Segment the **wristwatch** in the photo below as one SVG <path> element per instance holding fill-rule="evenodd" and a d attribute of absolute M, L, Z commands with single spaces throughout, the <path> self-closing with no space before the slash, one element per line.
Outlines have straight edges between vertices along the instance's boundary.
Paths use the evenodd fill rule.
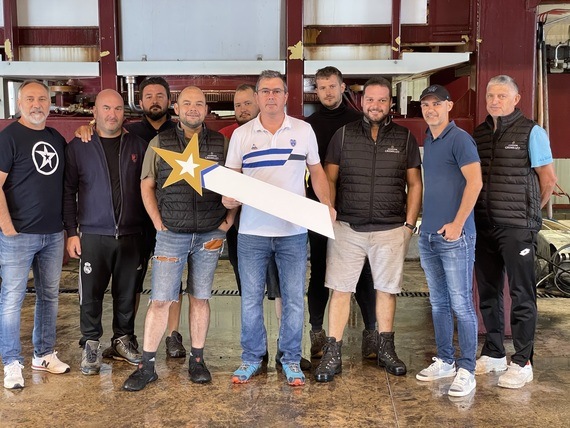
<path fill-rule="evenodd" d="M 406 222 L 404 222 L 404 226 L 408 228 L 413 232 L 411 233 L 416 233 L 417 229 L 418 228 L 414 225 Z"/>

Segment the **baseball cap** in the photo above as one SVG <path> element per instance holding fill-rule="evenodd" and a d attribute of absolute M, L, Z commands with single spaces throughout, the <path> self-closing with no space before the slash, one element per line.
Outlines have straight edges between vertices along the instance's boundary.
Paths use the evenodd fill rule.
<path fill-rule="evenodd" d="M 440 85 L 435 84 L 428 87 L 422 92 L 420 97 L 420 101 L 424 98 L 431 95 L 436 97 L 437 98 L 441 101 L 450 100 L 450 95 L 446 88 Z"/>

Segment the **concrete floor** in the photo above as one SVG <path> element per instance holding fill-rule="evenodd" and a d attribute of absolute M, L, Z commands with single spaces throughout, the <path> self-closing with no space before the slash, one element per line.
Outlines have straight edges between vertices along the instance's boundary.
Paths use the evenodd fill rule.
<path fill-rule="evenodd" d="M 27 295 L 23 312 L 22 338 L 25 360 L 24 374 L 26 386 L 23 390 L 2 390 L 0 402 L 0 427 L 52 426 L 61 427 L 156 426 L 229 426 L 290 427 L 294 426 L 487 427 L 567 427 L 570 423 L 570 407 L 567 401 L 570 390 L 570 333 L 569 300 L 560 298 L 542 298 L 538 300 L 539 318 L 535 352 L 534 382 L 519 390 L 508 390 L 496 387 L 498 375 L 477 376 L 477 390 L 468 397 L 457 399 L 446 395 L 452 379 L 427 383 L 416 381 L 415 374 L 430 363 L 435 351 L 429 301 L 424 293 L 427 289 L 418 261 L 407 261 L 404 289 L 409 297 L 399 297 L 396 321 L 396 344 L 399 355 L 408 367 L 408 375 L 395 378 L 360 356 L 362 322 L 355 303 L 345 336 L 343 371 L 331 384 L 319 384 L 310 374 L 304 387 L 290 388 L 271 358 L 267 372 L 253 379 L 249 385 L 231 385 L 230 376 L 239 364 L 241 351 L 239 343 L 240 315 L 239 297 L 227 292 L 236 288 L 228 261 L 221 261 L 214 285 L 218 294 L 211 299 L 212 317 L 205 358 L 213 376 L 213 382 L 208 385 L 195 385 L 188 380 L 186 361 L 165 359 L 164 340 L 156 358 L 159 380 L 138 393 L 121 391 L 122 384 L 134 368 L 126 363 L 106 361 L 99 376 L 84 376 L 79 372 L 80 350 L 76 342 L 80 338 L 78 296 L 73 293 L 61 293 L 57 345 L 58 356 L 72 366 L 71 372 L 63 376 L 31 371 L 31 336 L 34 294 Z M 267 302 L 265 312 L 269 338 L 270 355 L 274 356 L 277 327 L 272 303 Z M 65 270 L 61 289 L 76 289 L 77 269 L 72 265 Z M 111 296 L 107 294 L 105 305 L 105 342 L 110 340 Z M 145 304 L 149 295 L 143 295 L 136 330 L 142 340 Z M 185 316 L 180 329 L 188 346 L 188 322 Z M 310 344 L 307 333 L 303 342 L 304 355 L 308 357 Z"/>

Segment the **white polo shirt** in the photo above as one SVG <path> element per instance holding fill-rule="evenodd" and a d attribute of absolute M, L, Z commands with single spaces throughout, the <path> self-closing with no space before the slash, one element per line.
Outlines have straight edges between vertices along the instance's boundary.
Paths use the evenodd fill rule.
<path fill-rule="evenodd" d="M 316 137 L 311 126 L 305 122 L 286 115 L 282 125 L 274 135 L 264 128 L 258 116 L 254 119 L 236 129 L 232 135 L 229 146 L 225 166 L 230 168 L 241 169 L 244 174 L 287 190 L 305 197 L 305 173 L 306 165 L 314 165 L 320 162 Z M 289 222 L 246 205 L 243 205 L 240 217 L 239 233 L 269 237 L 288 236 L 306 233 L 306 229 Z"/>

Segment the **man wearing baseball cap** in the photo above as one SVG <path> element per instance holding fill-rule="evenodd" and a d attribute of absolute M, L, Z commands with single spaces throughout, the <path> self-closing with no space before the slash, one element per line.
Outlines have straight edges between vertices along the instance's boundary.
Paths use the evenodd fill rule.
<path fill-rule="evenodd" d="M 437 351 L 432 364 L 418 373 L 415 377 L 421 381 L 431 381 L 442 378 L 455 377 L 448 393 L 452 396 L 466 396 L 474 390 L 476 385 L 474 374 L 477 345 L 477 319 L 472 296 L 475 240 L 476 236 L 473 209 L 482 186 L 480 161 L 475 143 L 471 136 L 448 119 L 453 106 L 449 93 L 442 85 L 431 85 L 422 92 L 420 99 L 422 113 L 428 127 L 424 144 L 424 202 L 419 244 L 421 265 L 425 272 L 429 290 Z M 456 318 L 460 353 L 456 360 L 453 342 L 454 314 Z"/>

